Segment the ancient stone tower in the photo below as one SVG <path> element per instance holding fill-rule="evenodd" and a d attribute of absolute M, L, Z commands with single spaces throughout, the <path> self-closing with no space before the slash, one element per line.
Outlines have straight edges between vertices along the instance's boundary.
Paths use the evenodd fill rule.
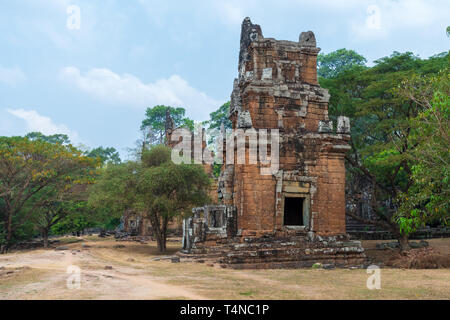
<path fill-rule="evenodd" d="M 261 164 L 237 164 L 227 169 L 234 174 L 228 173 L 222 180 L 225 187 L 223 196 L 226 204 L 233 204 L 237 207 L 238 227 L 244 234 L 280 230 L 284 227 L 304 227 L 321 234 L 345 234 L 345 178 L 344 153 L 350 149 L 347 144 L 349 131 L 348 120 L 340 117 L 336 134 L 332 134 L 333 125 L 328 116 L 329 93 L 319 86 L 317 80 L 317 56 L 320 49 L 316 47 L 316 39 L 311 31 L 302 33 L 298 42 L 288 41 L 280 41 L 270 38 L 264 38 L 260 27 L 251 23 L 247 17 L 242 24 L 241 45 L 239 60 L 239 78 L 235 80 L 231 103 L 230 117 L 234 128 L 278 129 L 280 134 L 279 157 L 279 172 L 274 176 L 260 175 Z"/>
<path fill-rule="evenodd" d="M 246 18 L 242 24 L 238 72 L 238 78 L 234 80 L 234 87 L 231 97 L 230 117 L 234 129 L 259 132 L 266 129 L 270 136 L 278 131 L 279 139 L 276 144 L 269 138 L 269 159 L 279 168 L 272 174 L 261 174 L 270 165 L 255 161 L 249 150 L 249 142 L 245 144 L 245 163 L 239 163 L 236 146 L 225 148 L 226 152 L 234 152 L 234 163 L 224 163 L 219 181 L 219 197 L 223 206 L 209 206 L 194 209 L 194 217 L 185 222 L 184 252 L 203 254 L 215 253 L 222 257 L 221 261 L 237 267 L 269 267 L 306 266 L 315 261 L 337 262 L 342 265 L 363 261 L 363 249 L 358 242 L 344 242 L 345 236 L 345 168 L 344 155 L 350 148 L 348 144 L 350 129 L 348 118 L 339 117 L 335 129 L 328 116 L 329 92 L 319 86 L 317 79 L 317 56 L 320 50 L 316 45 L 315 35 L 310 31 L 301 33 L 298 41 L 282 41 L 263 37 L 261 28 Z M 324 240 L 324 236 L 332 238 Z"/>

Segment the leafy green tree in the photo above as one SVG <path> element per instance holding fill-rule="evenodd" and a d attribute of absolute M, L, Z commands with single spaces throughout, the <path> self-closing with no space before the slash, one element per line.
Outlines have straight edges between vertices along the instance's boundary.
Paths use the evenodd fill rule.
<path fill-rule="evenodd" d="M 96 184 L 92 187 L 89 202 L 93 206 L 99 208 L 107 206 L 113 212 L 122 213 L 128 210 L 134 210 L 149 218 L 158 244 L 158 249 L 163 253 L 166 249 L 167 226 L 169 221 L 186 213 L 195 205 L 201 205 L 207 202 L 208 198 L 207 194 L 210 183 L 209 179 L 201 165 L 188 164 L 176 165 L 170 160 L 171 150 L 163 145 L 157 145 L 143 152 L 141 162 L 128 162 L 123 164 L 109 166 L 104 169 Z"/>
<path fill-rule="evenodd" d="M 350 116 L 352 123 L 352 131 L 350 143 L 352 147 L 352 152 L 346 156 L 350 181 L 367 180 L 372 186 L 372 210 L 378 218 L 371 221 L 363 221 L 379 225 L 389 230 L 398 237 L 402 249 L 408 249 L 407 235 L 401 230 L 396 217 L 399 204 L 397 200 L 400 194 L 407 193 L 413 184 L 413 164 L 409 155 L 417 148 L 417 142 L 414 138 L 413 122 L 425 108 L 411 99 L 406 99 L 396 93 L 396 89 L 404 80 L 409 79 L 415 75 L 423 75 L 436 73 L 446 65 L 448 56 L 441 54 L 426 60 L 422 60 L 411 53 L 395 53 L 390 56 L 377 60 L 372 68 L 358 66 L 339 72 L 333 79 L 321 79 L 322 86 L 330 89 L 331 98 L 329 111 L 332 118 L 341 115 Z M 349 212 L 355 219 L 364 220 L 356 216 Z"/>
<path fill-rule="evenodd" d="M 47 142 L 55 144 L 69 144 L 71 143 L 69 137 L 65 134 L 63 134 L 45 135 L 39 132 L 31 132 L 24 136 L 32 141 L 36 141 L 38 140 Z"/>
<path fill-rule="evenodd" d="M 210 149 L 214 151 L 216 146 L 215 143 L 223 123 L 223 125 L 225 130 L 232 129 L 232 124 L 229 118 L 230 101 L 225 103 L 215 111 L 210 114 L 210 120 L 203 122 L 203 125 L 207 125 L 208 127 L 206 132 L 208 144 Z M 222 165 L 218 163 L 213 163 L 213 175 L 216 177 L 219 177 Z"/>
<path fill-rule="evenodd" d="M 319 54 L 318 59 L 318 76 L 324 78 L 332 78 L 336 77 L 340 73 L 350 69 L 356 66 L 364 66 L 367 61 L 364 57 L 352 50 L 348 50 L 343 48 L 327 54 Z"/>
<path fill-rule="evenodd" d="M 224 103 L 219 109 L 211 113 L 210 114 L 210 120 L 209 120 L 204 123 L 208 125 L 208 129 L 220 129 L 222 124 L 223 124 L 225 129 L 232 129 L 232 124 L 229 118 L 230 102 L 229 100 L 228 102 Z"/>
<path fill-rule="evenodd" d="M 87 152 L 87 156 L 92 158 L 96 158 L 103 164 L 108 164 L 112 163 L 115 164 L 119 164 L 121 161 L 120 156 L 116 149 L 112 147 L 109 147 L 105 148 L 101 146 Z"/>
<path fill-rule="evenodd" d="M 13 239 L 14 233 L 21 226 L 28 222 L 34 212 L 48 199 L 44 196 L 54 189 L 63 190 L 77 184 L 86 183 L 92 183 L 93 177 L 89 175 L 83 176 L 80 180 L 80 172 L 95 170 L 97 163 L 92 159 L 82 155 L 82 152 L 70 145 L 63 145 L 59 143 L 51 143 L 41 139 L 33 140 L 21 137 L 0 137 L 0 197 L 3 203 L 5 237 L 2 252 L 6 252 Z"/>
<path fill-rule="evenodd" d="M 90 212 L 90 210 L 85 202 L 77 202 L 69 208 L 71 212 L 58 222 L 51 227 L 51 233 L 53 234 L 62 235 L 77 232 L 77 233 L 82 232 L 85 228 L 93 227 L 99 225 L 99 221 L 96 221 L 91 218 L 91 216 L 86 215 L 86 212 Z M 90 213 L 95 214 L 95 211 Z"/>
<path fill-rule="evenodd" d="M 86 193 L 87 185 L 76 184 L 76 185 L 60 187 L 49 188 L 48 192 L 41 192 L 37 194 L 37 197 L 41 198 L 41 205 L 37 207 L 32 216 L 32 220 L 40 232 L 43 239 L 44 248 L 47 248 L 49 244 L 48 239 L 51 229 L 55 227 L 60 223 L 67 224 L 67 221 L 74 221 L 74 215 L 79 220 L 88 221 L 89 210 L 87 210 L 85 201 L 87 197 Z M 79 179 L 86 179 L 81 174 Z M 73 229 L 68 231 L 82 231 Z"/>
<path fill-rule="evenodd" d="M 89 157 L 94 158 L 98 158 L 102 164 L 110 163 L 114 163 L 116 164 L 121 162 L 120 156 L 116 149 L 112 147 L 105 148 L 101 146 L 84 153 Z M 32 141 L 43 141 L 55 144 L 62 144 L 66 145 L 71 143 L 69 137 L 65 134 L 45 135 L 39 132 L 32 132 L 24 136 Z"/>
<path fill-rule="evenodd" d="M 166 112 L 168 109 L 176 127 L 181 127 L 183 126 L 193 130 L 194 124 L 193 120 L 185 117 L 186 110 L 180 107 L 176 108 L 170 106 L 158 105 L 151 108 L 147 108 L 145 115 L 145 119 L 143 120 L 141 125 L 141 129 L 145 134 L 144 139 L 145 139 L 144 143 L 149 145 L 162 144 L 164 143 L 165 136 L 166 116 Z"/>
<path fill-rule="evenodd" d="M 125 211 L 135 208 L 138 201 L 137 188 L 138 171 L 140 168 L 139 163 L 131 161 L 119 164 L 113 164 L 106 167 L 101 170 L 99 177 L 94 185 L 90 187 L 88 204 L 93 208 L 103 217 L 98 220 L 107 221 L 112 218 L 120 218 Z"/>
<path fill-rule="evenodd" d="M 407 192 L 399 194 L 398 200 L 400 205 L 396 218 L 403 233 L 409 234 L 428 223 L 438 221 L 444 225 L 448 225 L 448 221 L 450 214 L 450 155 L 449 151 L 450 139 L 450 69 L 446 68 L 440 74 L 424 77 L 416 76 L 404 81 L 398 92 L 406 99 L 413 101 L 424 108 L 412 122 L 413 137 L 416 147 L 410 154 L 409 159 L 413 164 L 412 169 L 412 184 Z"/>
<path fill-rule="evenodd" d="M 159 252 L 166 251 L 167 223 L 176 217 L 189 212 L 192 207 L 205 204 L 209 200 L 208 191 L 210 184 L 209 178 L 201 165 L 187 164 L 182 164 L 176 165 L 170 160 L 171 149 L 160 145 L 152 148 L 143 154 L 142 163 L 143 167 L 138 179 L 138 193 L 140 196 L 140 204 L 150 220 L 158 245 Z"/>

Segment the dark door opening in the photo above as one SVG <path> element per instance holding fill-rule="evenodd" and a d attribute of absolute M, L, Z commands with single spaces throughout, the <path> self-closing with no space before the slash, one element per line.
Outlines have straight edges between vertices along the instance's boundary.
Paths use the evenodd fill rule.
<path fill-rule="evenodd" d="M 284 225 L 287 226 L 302 226 L 304 225 L 303 220 L 303 204 L 304 198 L 292 197 L 293 198 L 285 197 L 284 204 Z"/>

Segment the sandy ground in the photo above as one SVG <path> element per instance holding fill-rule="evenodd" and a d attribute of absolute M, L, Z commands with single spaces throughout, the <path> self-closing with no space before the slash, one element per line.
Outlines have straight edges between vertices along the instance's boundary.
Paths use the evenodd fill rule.
<path fill-rule="evenodd" d="M 0 266 L 15 272 L 4 276 L 0 281 L 0 299 L 7 299 L 143 299 L 170 299 L 174 298 L 201 299 L 206 298 L 177 286 L 170 285 L 157 280 L 142 263 L 132 263 L 137 261 L 131 257 L 135 251 L 139 257 L 145 249 L 144 245 L 139 245 L 109 241 L 100 241 L 98 242 L 83 242 L 87 247 L 77 244 L 68 245 L 70 250 L 59 251 L 51 250 L 38 250 L 8 254 L 0 257 Z M 68 289 L 67 280 L 74 273 L 72 265 L 80 269 L 80 288 Z M 122 244 L 126 248 L 116 248 Z M 69 285 L 75 283 L 70 281 Z"/>
<path fill-rule="evenodd" d="M 68 244 L 69 250 L 57 251 L 53 249 L 16 252 L 0 256 L 0 300 L 7 299 L 450 299 L 450 269 L 430 270 L 422 270 L 382 269 L 382 290 L 369 290 L 366 286 L 368 275 L 365 270 L 351 270 L 347 269 L 327 270 L 296 269 L 284 270 L 231 270 L 200 263 L 172 263 L 164 258 L 155 262 L 154 257 L 165 258 L 157 253 L 155 243 L 144 244 L 87 238 L 81 242 Z M 369 253 L 381 262 L 390 253 L 374 249 L 376 240 L 363 243 Z M 450 239 L 430 240 L 431 245 L 446 254 L 450 254 Z M 80 269 L 80 287 L 68 287 L 67 282 L 77 276 L 67 272 L 70 265 Z M 178 250 L 180 244 L 171 242 L 167 254 L 172 254 Z"/>

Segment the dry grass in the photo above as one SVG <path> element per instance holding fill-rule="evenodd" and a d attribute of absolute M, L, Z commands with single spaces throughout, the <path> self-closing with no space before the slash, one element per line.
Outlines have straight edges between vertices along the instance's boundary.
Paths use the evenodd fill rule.
<path fill-rule="evenodd" d="M 427 240 L 431 246 L 425 248 L 415 249 L 402 253 L 397 249 L 376 250 L 376 244 L 384 241 L 377 241 L 373 240 L 367 241 L 363 241 L 363 245 L 366 251 L 366 254 L 374 260 L 375 264 L 389 267 L 407 269 L 436 269 L 441 268 L 446 269 L 450 269 L 450 239 L 440 238 L 442 239 L 435 239 Z"/>
<path fill-rule="evenodd" d="M 450 295 L 450 270 L 415 270 L 381 269 L 382 290 L 368 290 L 366 286 L 368 275 L 365 270 L 351 270 L 347 269 L 327 270 L 296 269 L 282 270 L 258 270 L 246 271 L 211 268 L 203 265 L 190 264 L 183 266 L 183 271 L 169 263 L 163 263 L 162 267 L 164 271 L 157 274 L 164 274 L 163 278 L 170 278 L 169 283 L 176 285 L 182 285 L 193 289 L 197 292 L 212 299 L 366 299 L 448 299 Z M 173 273 L 177 273 L 177 276 L 168 276 Z"/>
<path fill-rule="evenodd" d="M 429 269 L 450 268 L 450 255 L 445 255 L 437 251 L 432 248 L 421 248 L 423 249 L 411 250 L 406 252 L 400 253 L 400 252 L 393 256 L 388 260 L 387 265 L 398 268 L 415 269 Z"/>

